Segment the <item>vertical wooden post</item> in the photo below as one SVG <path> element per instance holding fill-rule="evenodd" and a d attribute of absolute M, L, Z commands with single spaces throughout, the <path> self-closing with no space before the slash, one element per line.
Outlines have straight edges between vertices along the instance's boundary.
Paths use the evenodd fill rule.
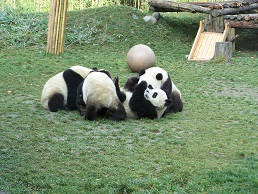
<path fill-rule="evenodd" d="M 55 54 L 59 54 L 64 52 L 65 35 L 66 21 L 67 10 L 68 4 L 68 0 L 50 0 L 51 5 L 50 6 L 48 29 L 47 48 L 46 50 L 47 52 Z"/>
<path fill-rule="evenodd" d="M 225 57 L 227 63 L 228 61 L 229 63 L 229 60 L 232 56 L 232 42 L 216 42 L 215 47 L 215 52 L 214 57 L 215 59 L 221 57 Z"/>
<path fill-rule="evenodd" d="M 227 38 L 227 42 L 228 41 L 232 42 L 232 52 L 235 52 L 235 41 L 231 41 L 236 37 L 235 32 L 235 28 L 230 28 Z"/>
<path fill-rule="evenodd" d="M 220 33 L 224 31 L 224 21 L 223 17 L 214 17 L 210 14 L 206 14 L 205 19 L 205 31 L 210 32 L 215 32 Z"/>

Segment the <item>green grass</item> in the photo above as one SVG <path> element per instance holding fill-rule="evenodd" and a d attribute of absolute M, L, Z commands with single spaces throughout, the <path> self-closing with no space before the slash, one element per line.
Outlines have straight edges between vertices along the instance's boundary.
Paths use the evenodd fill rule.
<path fill-rule="evenodd" d="M 258 193 L 258 133 L 257 128 L 258 108 L 258 69 L 257 50 L 249 51 L 237 46 L 237 50 L 228 64 L 221 60 L 206 62 L 189 62 L 184 58 L 190 51 L 198 26 L 199 20 L 204 16 L 184 13 L 162 13 L 162 18 L 157 25 L 145 25 L 141 19 L 146 13 L 122 6 L 112 6 L 76 12 L 69 12 L 67 24 L 67 43 L 64 54 L 58 56 L 45 53 L 45 34 L 37 41 L 33 41 L 34 46 L 26 45 L 25 39 L 18 39 L 25 44 L 11 44 L 14 36 L 19 36 L 7 24 L 0 26 L 14 34 L 0 35 L 2 42 L 8 42 L 5 47 L 1 46 L 0 59 L 0 107 L 1 111 L 0 150 L 0 190 L 10 193 L 153 193 Z M 169 72 L 174 82 L 182 92 L 184 104 L 183 112 L 169 115 L 159 120 L 142 119 L 138 120 L 128 119 L 118 123 L 102 119 L 93 122 L 85 121 L 77 111 L 52 113 L 43 109 L 40 104 L 41 91 L 45 82 L 53 75 L 73 65 L 79 65 L 108 69 L 113 77 L 119 76 L 121 85 L 132 75 L 125 61 L 127 51 L 134 45 L 139 43 L 147 44 L 153 49 L 157 57 L 156 64 Z M 87 32 L 88 25 L 95 26 L 97 30 L 89 36 L 80 38 L 75 36 Z M 36 20 L 42 21 L 45 16 L 41 14 Z M 76 29 L 78 34 L 74 34 L 72 29 Z M 136 15 L 138 19 L 133 19 L 132 14 Z M 46 32 L 46 25 L 41 27 Z M 84 30 L 80 31 L 79 23 Z M 24 27 L 17 24 L 17 28 Z M 87 43 L 88 38 L 92 41 Z"/>

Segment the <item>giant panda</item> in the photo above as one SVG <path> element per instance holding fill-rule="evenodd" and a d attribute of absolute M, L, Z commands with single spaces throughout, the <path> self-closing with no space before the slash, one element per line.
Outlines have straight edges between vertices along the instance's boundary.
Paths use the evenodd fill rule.
<path fill-rule="evenodd" d="M 132 118 L 145 118 L 154 119 L 161 118 L 166 110 L 168 106 L 172 105 L 172 100 L 168 99 L 166 94 L 163 90 L 159 89 L 151 89 L 147 88 L 147 82 L 143 81 L 138 84 L 138 80 L 137 77 L 133 77 L 128 79 L 124 87 L 120 89 L 118 82 L 118 78 L 115 79 L 115 83 L 117 94 L 121 102 L 123 102 L 124 107 L 126 111 L 127 117 Z"/>
<path fill-rule="evenodd" d="M 169 75 L 163 68 L 157 67 L 151 67 L 149 68 L 140 70 L 139 75 L 139 79 L 138 84 L 142 81 L 146 81 L 148 84 L 148 88 L 159 88 L 165 91 L 169 99 L 172 99 L 172 105 L 168 108 L 166 112 L 181 112 L 183 108 L 183 103 L 181 95 L 181 92 L 176 86 L 171 79 Z"/>
<path fill-rule="evenodd" d="M 89 73 L 89 74 L 79 86 L 77 93 L 77 106 L 81 115 L 86 119 L 91 121 L 96 119 L 99 114 L 103 114 L 110 110 L 111 115 L 110 119 L 114 121 L 120 121 L 125 119 L 126 113 L 123 105 L 120 101 L 117 95 L 115 86 L 108 71 L 102 70 L 97 71 L 93 71 Z"/>
<path fill-rule="evenodd" d="M 50 110 L 51 112 L 55 112 L 59 110 L 73 110 L 77 109 L 76 103 L 77 89 L 79 85 L 89 73 L 89 72 L 93 70 L 82 66 L 73 66 L 68 69 L 64 71 L 57 74 L 49 79 L 44 85 L 42 92 L 41 99 L 41 103 L 43 107 L 44 108 Z"/>

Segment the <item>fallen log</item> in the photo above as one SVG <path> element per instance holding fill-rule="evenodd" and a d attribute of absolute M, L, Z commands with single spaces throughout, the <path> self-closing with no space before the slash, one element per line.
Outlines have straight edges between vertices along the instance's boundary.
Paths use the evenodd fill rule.
<path fill-rule="evenodd" d="M 240 14 L 236 15 L 224 15 L 223 17 L 224 19 L 228 19 L 232 20 L 236 19 L 240 21 L 240 20 L 251 21 L 249 20 L 254 20 L 258 19 L 258 14 Z"/>
<path fill-rule="evenodd" d="M 187 3 L 171 2 L 173 1 L 165 0 L 161 1 L 149 0 L 148 2 L 151 8 L 149 8 L 153 11 L 162 12 L 160 11 L 179 12 L 189 12 L 194 13 L 198 12 L 205 13 L 209 14 L 211 9 L 200 6 L 194 5 Z"/>
<path fill-rule="evenodd" d="M 235 14 L 241 12 L 250 10 L 258 8 L 258 3 L 255 3 L 253 4 L 242 6 L 235 8 L 230 8 L 220 9 L 216 9 L 212 10 L 211 14 L 212 14 L 213 17 L 216 17 L 224 15 L 228 15 Z"/>
<path fill-rule="evenodd" d="M 242 20 L 241 21 L 235 20 L 230 20 L 226 19 L 225 18 L 224 23 L 228 23 L 231 28 L 243 28 L 258 29 L 258 23 L 252 20 L 248 21 Z"/>
<path fill-rule="evenodd" d="M 186 3 L 191 4 L 204 7 L 208 7 L 214 5 L 219 5 L 217 4 L 223 5 L 223 8 L 236 7 L 238 7 L 244 5 L 249 5 L 254 3 L 258 3 L 258 0 L 248 0 L 240 1 L 236 1 L 232 0 L 234 1 L 228 1 L 212 2 L 188 2 Z"/>

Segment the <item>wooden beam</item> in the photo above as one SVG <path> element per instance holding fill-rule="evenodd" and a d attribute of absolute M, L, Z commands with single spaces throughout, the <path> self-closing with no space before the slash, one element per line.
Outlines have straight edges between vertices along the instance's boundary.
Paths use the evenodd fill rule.
<path fill-rule="evenodd" d="M 188 60 L 191 60 L 193 57 L 193 55 L 195 51 L 198 41 L 199 43 L 200 36 L 204 29 L 203 26 L 203 21 L 200 21 L 199 27 L 196 37 L 192 46 L 192 48 L 188 57 Z"/>
<path fill-rule="evenodd" d="M 258 14 L 239 14 L 237 15 L 226 15 L 222 16 L 225 18 L 223 19 L 228 19 L 232 20 L 236 19 L 240 21 L 241 20 L 245 20 L 247 21 L 254 20 L 258 19 Z"/>
<path fill-rule="evenodd" d="M 230 1 L 222 1 L 216 2 L 218 1 L 214 2 L 188 2 L 186 3 L 200 6 L 204 7 L 208 7 L 212 5 L 219 5 L 217 4 L 223 5 L 224 8 L 234 7 L 238 7 L 242 4 L 243 5 L 249 5 L 254 3 L 258 3 L 258 0 L 247 0 L 239 1 L 234 0 Z"/>
<path fill-rule="evenodd" d="M 240 21 L 236 20 L 232 20 L 224 19 L 224 22 L 229 24 L 230 27 L 235 28 L 243 28 L 258 29 L 258 23 L 253 20 L 248 21 L 242 20 Z"/>
<path fill-rule="evenodd" d="M 250 10 L 258 8 L 258 3 L 254 3 L 254 4 L 247 5 L 234 8 L 217 9 L 212 10 L 211 14 L 212 14 L 213 17 L 216 17 L 224 15 L 228 15 L 235 14 L 241 12 Z"/>
<path fill-rule="evenodd" d="M 150 9 L 154 11 L 163 11 L 165 10 L 171 12 L 189 12 L 194 13 L 198 12 L 205 13 L 209 14 L 211 9 L 200 6 L 193 5 L 188 3 L 185 3 L 173 2 L 169 0 L 157 1 L 153 0 L 149 0 L 148 2 L 151 8 Z"/>

